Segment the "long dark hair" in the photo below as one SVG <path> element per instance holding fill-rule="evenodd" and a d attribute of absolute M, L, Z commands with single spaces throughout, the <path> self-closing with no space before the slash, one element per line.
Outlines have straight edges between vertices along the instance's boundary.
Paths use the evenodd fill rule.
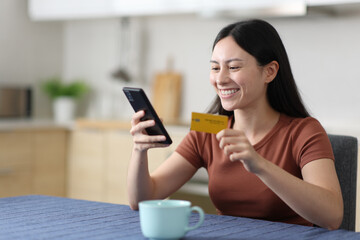
<path fill-rule="evenodd" d="M 252 20 L 243 21 L 231 24 L 223 28 L 218 34 L 214 42 L 213 47 L 222 39 L 229 36 L 233 37 L 237 44 L 256 59 L 259 66 L 264 66 L 273 61 L 277 61 L 279 65 L 279 69 L 277 75 L 273 81 L 268 84 L 267 93 L 267 97 L 271 107 L 277 111 L 292 117 L 297 117 L 304 118 L 310 116 L 302 101 L 295 82 L 291 69 L 288 57 L 285 48 L 279 35 L 273 26 L 262 20 L 254 19 Z M 226 111 L 221 104 L 220 98 L 217 96 L 214 102 L 210 107 L 208 112 L 231 116 L 234 114 L 233 111 Z"/>

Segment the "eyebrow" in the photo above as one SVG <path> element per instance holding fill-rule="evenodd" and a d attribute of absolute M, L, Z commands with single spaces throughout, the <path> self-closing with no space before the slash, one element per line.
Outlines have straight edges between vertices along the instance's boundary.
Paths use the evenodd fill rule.
<path fill-rule="evenodd" d="M 245 61 L 243 59 L 237 58 L 231 58 L 231 59 L 224 61 L 227 63 L 229 63 L 235 61 Z M 214 60 L 210 60 L 210 63 L 220 64 L 218 62 Z"/>

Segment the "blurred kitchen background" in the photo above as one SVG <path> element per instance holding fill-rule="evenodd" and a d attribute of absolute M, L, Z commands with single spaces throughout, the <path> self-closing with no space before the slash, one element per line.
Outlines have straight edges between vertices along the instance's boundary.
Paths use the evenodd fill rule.
<path fill-rule="evenodd" d="M 27 108 L 27 113 L 0 117 L 0 195 L 45 194 L 111 202 L 126 203 L 125 181 L 127 164 L 131 151 L 131 138 L 129 134 L 129 121 L 133 112 L 122 91 L 123 86 L 143 87 L 152 100 L 159 102 L 156 107 L 163 115 L 173 109 L 172 114 L 163 118 L 175 142 L 169 150 L 153 150 L 153 168 L 174 150 L 177 144 L 188 131 L 192 111 L 204 112 L 216 94 L 208 81 L 212 43 L 218 31 L 224 26 L 235 21 L 250 18 L 262 18 L 270 22 L 278 31 L 288 52 L 293 72 L 302 96 L 312 115 L 320 121 L 329 133 L 351 135 L 360 138 L 360 76 L 359 72 L 360 40 L 360 0 L 253 0 L 249 1 L 175 0 L 0 0 L 0 106 L 4 105 L 6 89 L 30 89 L 31 104 L 25 100 L 21 100 Z M 76 102 L 77 107 L 74 119 L 61 123 L 54 121 L 52 100 L 42 91 L 41 84 L 51 77 L 60 77 L 64 83 L 80 78 L 88 85 L 89 91 Z M 205 198 L 208 194 L 206 188 L 196 186 L 185 191 Z M 206 176 L 193 182 L 206 181 Z"/>
<path fill-rule="evenodd" d="M 211 46 L 217 32 L 226 24 L 249 17 L 264 17 L 277 28 L 287 49 L 295 77 L 304 99 L 312 114 L 326 126 L 343 129 L 352 133 L 354 127 L 359 131 L 360 111 L 356 106 L 360 101 L 359 87 L 358 60 L 360 52 L 360 5 L 359 1 L 324 0 L 290 1 L 229 1 L 225 4 L 217 1 L 145 1 L 87 0 L 66 1 L 56 0 L 0 0 L 0 84 L 6 83 L 32 86 L 34 90 L 33 118 L 51 118 L 51 107 L 47 98 L 38 88 L 41 80 L 54 76 L 60 76 L 66 81 L 76 78 L 83 78 L 90 84 L 93 94 L 83 105 L 79 113 L 81 117 L 127 119 L 131 112 L 121 91 L 123 85 L 144 87 L 151 96 L 151 89 L 156 73 L 167 72 L 167 62 L 172 59 L 172 70 L 182 74 L 182 86 L 180 122 L 189 122 L 191 111 L 204 111 L 214 96 L 214 92 L 208 81 Z M 120 67 L 128 71 L 131 82 L 127 83 L 116 79 L 111 75 Z M 286 8 L 275 11 L 277 7 L 292 7 L 287 14 Z"/>

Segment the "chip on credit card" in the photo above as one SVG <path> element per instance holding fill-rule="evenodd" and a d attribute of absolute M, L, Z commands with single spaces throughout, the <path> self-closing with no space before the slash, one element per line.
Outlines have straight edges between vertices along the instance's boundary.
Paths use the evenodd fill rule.
<path fill-rule="evenodd" d="M 222 115 L 206 114 L 202 113 L 192 112 L 191 126 L 190 129 L 193 130 L 201 132 L 211 133 L 216 134 L 220 131 L 226 128 L 227 128 L 228 122 L 228 116 Z"/>

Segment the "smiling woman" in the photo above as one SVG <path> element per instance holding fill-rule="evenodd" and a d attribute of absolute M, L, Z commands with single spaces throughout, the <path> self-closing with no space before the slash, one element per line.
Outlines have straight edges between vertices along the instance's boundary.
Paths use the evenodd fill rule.
<path fill-rule="evenodd" d="M 219 214 L 248 217 L 306 225 L 317 225 L 325 228 L 334 229 L 340 226 L 343 214 L 343 205 L 341 192 L 334 165 L 334 159 L 330 142 L 324 129 L 316 119 L 310 117 L 298 93 L 284 46 L 276 30 L 267 22 L 260 20 L 249 20 L 228 25 L 220 31 L 215 40 L 210 62 L 211 66 L 210 81 L 217 93 L 217 99 L 209 112 L 230 116 L 227 129 L 222 130 L 216 134 L 192 131 L 187 135 L 174 152 L 160 167 L 150 174 L 147 165 L 147 151 L 151 148 L 167 146 L 156 142 L 163 140 L 163 136 L 147 136 L 144 129 L 153 125 L 152 121 L 141 121 L 143 112 L 135 113 L 132 120 L 132 132 L 134 144 L 128 177 L 128 188 L 130 204 L 135 210 L 140 200 L 165 198 L 173 193 L 193 176 L 201 166 L 207 169 L 209 177 L 209 194 Z"/>

